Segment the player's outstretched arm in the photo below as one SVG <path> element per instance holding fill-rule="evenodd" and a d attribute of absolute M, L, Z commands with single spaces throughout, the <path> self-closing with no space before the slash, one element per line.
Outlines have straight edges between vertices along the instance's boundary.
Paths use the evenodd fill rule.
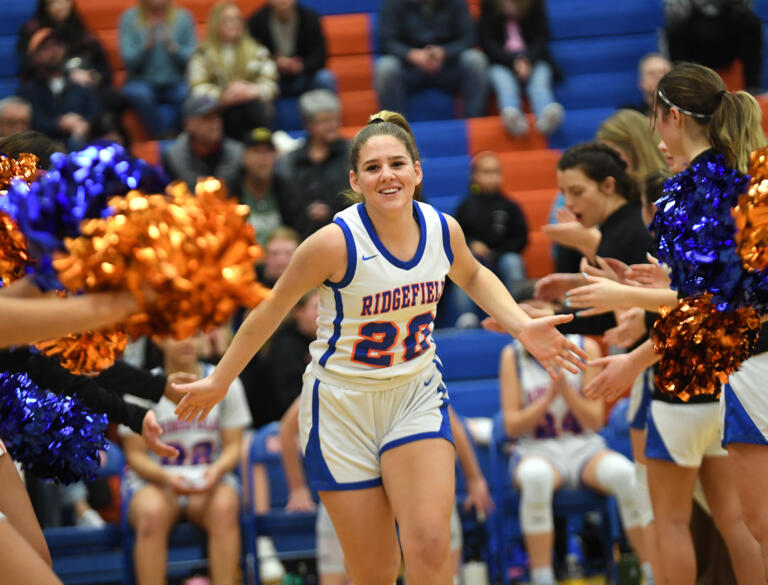
<path fill-rule="evenodd" d="M 447 217 L 450 233 L 450 240 L 454 258 L 449 277 L 467 293 L 477 305 L 498 321 L 505 330 L 518 339 L 547 370 L 554 379 L 556 367 L 563 367 L 574 373 L 585 368 L 586 353 L 556 330 L 556 325 L 573 320 L 573 315 L 557 315 L 532 320 L 517 304 L 502 282 L 489 270 L 478 262 L 470 252 L 459 224 L 452 217 Z"/>
<path fill-rule="evenodd" d="M 317 287 L 327 280 L 340 281 L 343 277 L 347 264 L 347 255 L 345 239 L 339 226 L 332 224 L 322 228 L 309 237 L 299 246 L 285 271 L 269 294 L 249 315 L 240 328 L 217 366 L 210 376 L 189 384 L 174 385 L 174 389 L 188 394 L 180 401 L 175 412 L 181 420 L 203 419 L 218 402 L 223 399 L 230 385 L 254 355 L 270 337 L 296 302 L 309 290 Z"/>
<path fill-rule="evenodd" d="M 629 353 L 613 355 L 590 361 L 589 365 L 604 368 L 594 379 L 585 386 L 584 393 L 588 398 L 605 398 L 610 400 L 619 396 L 630 388 L 635 379 L 646 369 L 658 361 L 661 357 L 653 351 L 653 342 L 649 339 Z"/>

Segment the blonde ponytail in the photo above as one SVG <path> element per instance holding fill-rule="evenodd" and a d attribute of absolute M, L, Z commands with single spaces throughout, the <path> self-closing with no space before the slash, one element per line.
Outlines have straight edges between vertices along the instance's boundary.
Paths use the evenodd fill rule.
<path fill-rule="evenodd" d="M 745 174 L 749 165 L 749 154 L 754 150 L 764 147 L 767 141 L 761 125 L 762 111 L 756 99 L 745 91 L 724 92 L 720 105 L 712 116 L 708 130 L 708 139 L 715 149 L 724 155 L 729 165 Z"/>

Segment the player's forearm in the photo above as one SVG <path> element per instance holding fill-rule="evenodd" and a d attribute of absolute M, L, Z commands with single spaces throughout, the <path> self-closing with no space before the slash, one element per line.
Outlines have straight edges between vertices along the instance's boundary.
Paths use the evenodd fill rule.
<path fill-rule="evenodd" d="M 452 409 L 449 409 L 449 413 L 456 451 L 456 455 L 463 472 L 468 481 L 482 475 L 475 453 L 470 440 L 462 423 Z"/>
<path fill-rule="evenodd" d="M 215 468 L 220 476 L 221 476 L 235 469 L 239 462 L 242 448 L 242 442 L 234 442 L 223 447 L 219 457 L 210 465 Z"/>
<path fill-rule="evenodd" d="M 534 429 L 539 423 L 547 412 L 549 405 L 549 401 L 539 400 L 534 403 L 520 410 L 514 411 L 505 411 L 503 416 L 504 427 L 507 435 L 511 440 Z"/>
<path fill-rule="evenodd" d="M 589 399 L 585 397 L 576 389 L 569 385 L 562 391 L 562 395 L 568 405 L 570 411 L 574 414 L 580 425 L 593 431 L 597 431 L 603 427 L 603 415 L 604 413 L 601 402 Z"/>
<path fill-rule="evenodd" d="M 90 329 L 98 329 L 123 320 L 138 310 L 138 306 L 130 293 L 93 293 L 64 299 L 56 298 L 0 298 L 0 347 L 6 347 L 32 343 Z"/>
<path fill-rule="evenodd" d="M 271 294 L 251 312 L 234 337 L 230 345 L 217 365 L 212 376 L 222 388 L 227 388 L 233 383 L 235 379 L 250 361 L 255 353 L 260 349 L 282 321 L 288 309 L 284 310 L 276 301 L 274 296 Z"/>
<path fill-rule="evenodd" d="M 658 311 L 659 307 L 664 306 L 673 306 L 677 304 L 677 293 L 671 289 L 651 288 L 646 288 L 631 286 L 625 286 L 627 299 L 626 306 L 638 307 L 648 311 Z"/>
<path fill-rule="evenodd" d="M 135 472 L 144 480 L 151 483 L 164 486 L 167 482 L 167 474 L 163 466 L 151 458 L 142 445 L 141 449 L 125 450 L 126 461 L 130 467 Z"/>
<path fill-rule="evenodd" d="M 628 355 L 637 373 L 637 375 L 657 362 L 661 359 L 661 356 L 654 351 L 652 339 L 649 339 L 629 353 Z"/>

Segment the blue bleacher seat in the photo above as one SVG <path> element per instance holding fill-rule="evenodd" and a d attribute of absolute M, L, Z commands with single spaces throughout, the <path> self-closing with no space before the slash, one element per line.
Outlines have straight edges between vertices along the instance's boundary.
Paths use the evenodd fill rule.
<path fill-rule="evenodd" d="M 0 99 L 10 96 L 15 94 L 19 84 L 17 77 L 0 77 Z"/>
<path fill-rule="evenodd" d="M 298 98 L 294 97 L 285 97 L 277 100 L 275 104 L 275 117 L 273 123 L 273 128 L 289 131 L 298 130 L 302 130 L 303 126 L 298 106 Z"/>
<path fill-rule="evenodd" d="M 653 31 L 663 26 L 662 0 L 555 0 L 548 3 L 551 38 L 558 39 L 628 34 Z"/>
<path fill-rule="evenodd" d="M 658 36 L 656 32 L 642 32 L 642 33 L 613 36 L 554 40 L 550 42 L 550 48 L 555 62 L 558 66 L 567 76 L 594 73 L 600 73 L 618 71 L 637 71 L 638 62 L 645 54 L 658 51 Z"/>
<path fill-rule="evenodd" d="M 628 71 L 583 74 L 579 75 L 568 75 L 563 82 L 555 86 L 555 94 L 557 99 L 564 107 L 567 115 L 570 110 L 590 108 L 608 107 L 615 108 L 621 105 L 635 103 L 641 101 L 641 95 L 637 86 L 637 73 L 636 68 Z"/>
<path fill-rule="evenodd" d="M 491 417 L 500 409 L 498 379 L 494 378 L 472 380 L 450 381 L 446 384 L 451 405 L 464 416 L 471 417 Z"/>
<path fill-rule="evenodd" d="M 302 0 L 303 5 L 314 10 L 322 15 L 341 14 L 372 12 L 378 12 L 382 0 L 356 0 L 353 4 L 347 0 Z"/>
<path fill-rule="evenodd" d="M 508 336 L 480 329 L 474 330 L 464 330 L 444 329 L 433 332 L 438 355 L 443 364 L 443 379 L 450 382 L 457 380 L 470 380 L 484 378 L 497 378 L 499 355 L 504 346 L 512 339 Z M 460 411 L 464 416 L 469 416 L 466 412 Z"/>
<path fill-rule="evenodd" d="M 454 216 L 459 205 L 464 196 L 461 195 L 446 195 L 448 196 L 436 197 L 430 197 L 424 200 L 443 213 Z"/>
<path fill-rule="evenodd" d="M 0 35 L 16 35 L 19 30 L 24 23 L 33 16 L 37 5 L 37 0 L 16 0 L 3 3 L 3 17 L 0 21 Z"/>
<path fill-rule="evenodd" d="M 421 162 L 424 173 L 423 185 L 422 189 L 426 199 L 431 202 L 435 202 L 439 199 L 450 196 L 463 197 L 468 191 L 470 176 L 469 163 L 470 159 L 469 155 L 464 154 L 459 156 L 431 157 L 427 158 L 423 156 Z"/>
<path fill-rule="evenodd" d="M 414 122 L 411 126 L 418 145 L 421 158 L 426 159 L 432 157 L 461 156 L 467 154 L 468 142 L 466 120 L 441 120 L 443 121 L 419 122 Z"/>
<path fill-rule="evenodd" d="M 435 120 L 449 120 L 456 117 L 456 109 L 455 98 L 453 94 L 439 89 L 431 88 L 426 89 L 409 94 L 407 98 L 407 117 L 411 122 L 415 122 Z"/>
<path fill-rule="evenodd" d="M 768 0 L 754 0 L 754 10 L 760 19 L 765 23 L 768 19 Z M 765 39 L 765 33 L 763 38 Z"/>
<path fill-rule="evenodd" d="M 590 109 L 570 110 L 566 111 L 565 119 L 563 124 L 549 139 L 550 148 L 565 149 L 577 143 L 594 139 L 594 135 L 600 123 L 616 111 L 614 108 L 588 108 Z"/>
<path fill-rule="evenodd" d="M 0 77 L 11 77 L 17 75 L 19 66 L 16 55 L 16 36 L 6 35 L 0 35 L 0 56 L 3 56 L 0 60 Z"/>

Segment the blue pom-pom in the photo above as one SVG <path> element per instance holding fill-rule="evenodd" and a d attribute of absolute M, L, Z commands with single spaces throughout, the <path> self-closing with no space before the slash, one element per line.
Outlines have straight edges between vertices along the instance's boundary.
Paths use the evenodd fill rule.
<path fill-rule="evenodd" d="M 56 479 L 65 484 L 94 478 L 100 466 L 99 451 L 109 448 L 105 436 L 108 421 L 106 415 L 95 413 L 82 405 L 76 398 L 56 395 L 49 391 L 42 390 L 23 373 L 0 373 L 0 435 L 13 459 L 39 477 Z"/>
<path fill-rule="evenodd" d="M 663 194 L 656 202 L 657 212 L 650 226 L 655 238 L 657 258 L 670 267 L 671 286 L 684 297 L 707 293 L 712 294 L 712 302 L 720 310 L 733 310 L 750 304 L 748 297 L 755 297 L 753 289 L 758 280 L 746 273 L 736 249 L 735 237 L 736 225 L 731 212 L 741 194 L 747 191 L 749 177 L 729 167 L 722 155 L 713 152 L 702 155 L 693 165 L 666 181 Z"/>
<path fill-rule="evenodd" d="M 149 193 L 162 192 L 168 182 L 161 172 L 144 161 L 130 156 L 122 146 L 115 144 L 89 146 L 88 148 L 68 154 L 56 153 L 51 156 L 52 166 L 42 178 L 29 185 L 20 180 L 13 180 L 6 197 L 0 199 L 0 209 L 10 215 L 27 239 L 30 256 L 34 261 L 28 270 L 34 275 L 39 286 L 45 290 L 62 288 L 52 264 L 52 254 L 58 250 L 64 250 L 64 238 L 77 238 L 80 234 L 80 224 L 83 219 L 105 217 L 112 213 L 107 204 L 109 198 L 123 194 L 132 189 L 139 189 Z"/>

